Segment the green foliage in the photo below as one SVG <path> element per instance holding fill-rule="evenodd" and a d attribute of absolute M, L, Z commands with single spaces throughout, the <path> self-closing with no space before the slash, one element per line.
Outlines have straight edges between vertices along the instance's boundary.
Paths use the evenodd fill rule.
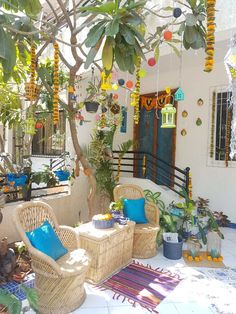
<path fill-rule="evenodd" d="M 107 1 L 94 6 L 87 6 L 80 8 L 81 11 L 96 16 L 102 15 L 104 19 L 98 19 L 90 29 L 86 39 L 85 44 L 90 50 L 86 61 L 85 68 L 88 68 L 94 60 L 95 56 L 102 45 L 102 56 L 103 66 L 106 71 L 110 72 L 112 68 L 114 59 L 119 67 L 122 71 L 128 71 L 133 74 L 135 68 L 135 64 L 138 56 L 139 56 L 145 59 L 141 46 L 146 44 L 141 28 L 143 28 L 144 24 L 143 18 L 140 12 L 147 1 L 127 1 L 121 6 L 121 1 L 114 1 Z"/>
<path fill-rule="evenodd" d="M 31 181 L 39 185 L 40 183 L 44 183 L 47 184 L 47 187 L 52 187 L 56 186 L 59 182 L 53 171 L 51 171 L 49 167 L 46 164 L 44 167 L 44 171 L 36 172 L 33 173 L 31 177 Z"/>
<path fill-rule="evenodd" d="M 122 212 L 124 207 L 124 198 L 121 197 L 118 201 L 114 202 L 111 202 L 109 208 L 110 211 L 113 210 Z"/>
<path fill-rule="evenodd" d="M 21 284 L 20 288 L 26 295 L 26 297 L 32 309 L 37 312 L 38 310 L 38 295 L 35 289 L 27 287 L 28 286 L 22 285 Z"/>
<path fill-rule="evenodd" d="M 119 154 L 118 154 L 120 161 L 124 156 L 130 149 L 134 144 L 134 141 L 130 139 L 131 140 L 126 140 L 128 141 L 124 142 L 118 146 Z"/>
<path fill-rule="evenodd" d="M 10 11 L 15 12 L 21 11 L 30 16 L 35 16 L 41 12 L 42 7 L 39 0 L 7 0 L 9 1 L 4 0 L 0 0 L 0 6 L 1 6 L 6 10 Z"/>
<path fill-rule="evenodd" d="M 165 210 L 165 206 L 164 202 L 160 199 L 161 192 L 152 192 L 151 190 L 147 189 L 145 189 L 144 192 L 146 200 L 153 203 L 157 205 L 161 212 Z"/>
<path fill-rule="evenodd" d="M 21 312 L 22 306 L 21 301 L 20 301 L 12 294 L 0 288 L 0 304 L 4 305 L 6 308 L 9 314 L 20 314 Z"/>

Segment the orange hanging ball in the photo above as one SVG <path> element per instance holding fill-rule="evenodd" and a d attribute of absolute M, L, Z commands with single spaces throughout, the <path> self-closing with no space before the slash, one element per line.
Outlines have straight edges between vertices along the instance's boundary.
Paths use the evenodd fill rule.
<path fill-rule="evenodd" d="M 167 41 L 171 41 L 172 39 L 172 32 L 168 30 L 167 29 L 164 33 L 164 39 Z"/>
<path fill-rule="evenodd" d="M 126 87 L 131 89 L 133 86 L 133 82 L 130 80 L 129 79 L 126 83 Z"/>
<path fill-rule="evenodd" d="M 118 94 L 113 94 L 113 99 L 116 100 L 119 98 Z"/>

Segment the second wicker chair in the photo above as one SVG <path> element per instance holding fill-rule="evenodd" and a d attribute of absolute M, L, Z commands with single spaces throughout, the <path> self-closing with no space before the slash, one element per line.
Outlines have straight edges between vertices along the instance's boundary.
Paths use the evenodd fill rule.
<path fill-rule="evenodd" d="M 157 245 L 156 240 L 157 234 L 160 228 L 159 225 L 159 210 L 155 204 L 147 202 L 145 202 L 145 212 L 147 219 L 150 222 L 146 224 L 136 224 L 135 227 L 134 232 L 133 253 L 132 257 L 139 258 L 149 258 L 155 256 L 157 251 Z M 143 190 L 139 186 L 131 184 L 122 184 L 124 185 L 119 185 L 115 187 L 114 192 L 114 200 L 118 201 L 121 197 L 129 199 L 136 199 L 145 197 Z"/>

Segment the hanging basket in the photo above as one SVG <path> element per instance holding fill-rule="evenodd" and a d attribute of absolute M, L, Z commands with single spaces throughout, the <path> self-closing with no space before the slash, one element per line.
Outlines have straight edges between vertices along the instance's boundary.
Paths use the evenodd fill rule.
<path fill-rule="evenodd" d="M 85 101 L 84 104 L 87 112 L 92 113 L 96 113 L 100 104 L 98 102 L 94 101 Z"/>
<path fill-rule="evenodd" d="M 30 101 L 34 101 L 39 97 L 40 91 L 40 85 L 39 85 L 32 83 L 25 83 L 25 96 L 26 100 Z"/>

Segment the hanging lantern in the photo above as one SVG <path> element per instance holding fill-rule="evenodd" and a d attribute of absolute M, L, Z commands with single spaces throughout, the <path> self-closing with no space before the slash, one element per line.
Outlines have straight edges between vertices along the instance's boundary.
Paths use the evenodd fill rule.
<path fill-rule="evenodd" d="M 162 123 L 161 128 L 174 128 L 176 127 L 175 123 L 175 119 L 176 109 L 172 104 L 167 104 L 163 107 L 161 111 L 162 117 Z"/>
<path fill-rule="evenodd" d="M 125 80 L 123 79 L 119 79 L 118 82 L 119 85 L 122 86 L 125 84 Z"/>
<path fill-rule="evenodd" d="M 35 133 L 35 126 L 36 120 L 35 122 L 34 118 L 30 117 L 32 118 L 27 118 L 25 121 L 24 126 L 24 130 L 25 134 L 34 135 Z"/>
<path fill-rule="evenodd" d="M 216 262 L 224 260 L 223 259 L 221 255 L 221 239 L 217 232 L 215 231 L 210 231 L 207 236 L 207 248 L 208 260 L 212 260 Z"/>
<path fill-rule="evenodd" d="M 182 15 L 182 11 L 181 8 L 177 8 L 179 7 L 175 8 L 174 8 L 173 12 L 173 16 L 176 18 L 180 17 Z"/>
<path fill-rule="evenodd" d="M 111 73 L 108 75 L 107 76 L 105 72 L 101 72 L 101 89 L 105 91 L 110 90 L 112 90 L 112 86 L 111 81 L 112 77 L 112 73 Z"/>
<path fill-rule="evenodd" d="M 183 101 L 184 99 L 184 95 L 185 97 L 183 90 L 179 87 L 177 91 L 175 92 L 174 97 L 175 101 Z"/>

